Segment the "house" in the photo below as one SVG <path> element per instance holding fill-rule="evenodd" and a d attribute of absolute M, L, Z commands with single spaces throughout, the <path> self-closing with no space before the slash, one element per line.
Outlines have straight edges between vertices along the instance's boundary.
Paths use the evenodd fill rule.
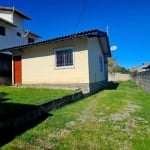
<path fill-rule="evenodd" d="M 141 66 L 137 67 L 137 71 L 138 73 L 148 71 L 150 70 L 150 63 L 143 63 Z"/>
<path fill-rule="evenodd" d="M 137 73 L 138 71 L 138 67 L 132 67 L 130 71 L 133 73 Z"/>
<path fill-rule="evenodd" d="M 90 30 L 82 32 L 72 34 L 35 43 L 3 49 L 3 51 L 11 51 L 13 56 L 12 67 L 12 84 L 33 85 L 41 85 L 50 87 L 65 88 L 81 88 L 85 92 L 91 92 L 99 90 L 108 80 L 108 66 L 107 57 L 111 57 L 111 55 L 108 38 L 106 33 L 96 29 L 97 30 Z"/>
<path fill-rule="evenodd" d="M 150 69 L 150 63 L 143 63 L 142 66 L 142 70 L 145 71 L 149 71 Z"/>
<path fill-rule="evenodd" d="M 6 7 L 0 6 L 0 49 L 4 48 L 13 47 L 11 46 L 21 45 L 33 42 L 37 42 L 39 37 L 38 35 L 34 33 L 24 29 L 24 20 L 30 20 L 32 19 L 20 11 L 13 7 Z"/>

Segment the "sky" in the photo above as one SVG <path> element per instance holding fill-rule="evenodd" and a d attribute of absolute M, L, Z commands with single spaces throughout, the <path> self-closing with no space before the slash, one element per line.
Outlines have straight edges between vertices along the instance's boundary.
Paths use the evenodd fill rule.
<path fill-rule="evenodd" d="M 43 37 L 39 40 L 45 40 L 61 36 L 92 29 L 98 29 L 105 32 L 107 28 L 108 30 L 109 42 L 110 46 L 117 46 L 116 50 L 112 52 L 112 57 L 117 60 L 117 64 L 128 69 L 134 67 L 138 67 L 142 65 L 142 63 L 150 63 L 150 4 L 150 0 L 0 0 L 0 6 L 13 6 L 17 9 L 23 12 L 33 19 L 29 21 L 25 21 L 24 25 L 26 30 L 27 29 Z"/>

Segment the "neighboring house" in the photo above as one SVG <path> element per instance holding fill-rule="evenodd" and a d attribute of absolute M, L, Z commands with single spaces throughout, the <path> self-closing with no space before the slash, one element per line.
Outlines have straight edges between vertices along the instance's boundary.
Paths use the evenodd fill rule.
<path fill-rule="evenodd" d="M 4 7 L 0 6 L 0 49 L 5 48 L 6 48 L 18 45 L 23 45 L 28 43 L 37 42 L 39 37 L 39 36 L 31 32 L 24 29 L 24 20 L 28 20 L 32 19 L 20 11 L 16 9 L 13 7 Z"/>
<path fill-rule="evenodd" d="M 142 68 L 143 71 L 149 71 L 150 69 L 150 63 L 143 63 Z"/>
<path fill-rule="evenodd" d="M 148 71 L 150 70 L 150 63 L 144 63 L 139 67 L 137 68 L 137 72 L 141 72 Z"/>
<path fill-rule="evenodd" d="M 138 67 L 132 67 L 130 71 L 133 73 L 137 73 L 138 71 Z"/>
<path fill-rule="evenodd" d="M 111 57 L 111 55 L 108 38 L 106 33 L 98 30 L 90 30 L 88 31 L 82 32 L 64 36 L 44 41 L 36 43 L 33 43 L 25 45 L 13 47 L 7 49 L 3 49 L 3 51 L 11 51 L 13 55 L 12 82 L 13 84 L 32 85 L 43 85 L 51 87 L 66 88 L 81 88 L 85 92 L 91 92 L 99 90 L 108 80 L 108 66 L 107 57 Z"/>

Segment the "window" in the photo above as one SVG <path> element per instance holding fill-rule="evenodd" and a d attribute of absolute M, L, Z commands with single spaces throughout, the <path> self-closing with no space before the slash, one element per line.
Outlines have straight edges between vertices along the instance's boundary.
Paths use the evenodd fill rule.
<path fill-rule="evenodd" d="M 73 49 L 69 48 L 70 49 L 57 50 L 56 53 L 56 67 L 60 68 L 71 67 L 73 66 Z"/>
<path fill-rule="evenodd" d="M 21 37 L 21 33 L 19 32 L 17 32 L 17 36 L 20 37 Z"/>
<path fill-rule="evenodd" d="M 34 39 L 30 38 L 28 38 L 28 43 L 34 43 L 36 41 Z"/>
<path fill-rule="evenodd" d="M 99 56 L 99 62 L 100 70 L 102 73 L 103 69 L 103 61 L 101 56 Z"/>
<path fill-rule="evenodd" d="M 0 27 L 0 35 L 5 36 L 6 33 L 4 32 L 6 32 L 5 27 L 1 26 Z"/>

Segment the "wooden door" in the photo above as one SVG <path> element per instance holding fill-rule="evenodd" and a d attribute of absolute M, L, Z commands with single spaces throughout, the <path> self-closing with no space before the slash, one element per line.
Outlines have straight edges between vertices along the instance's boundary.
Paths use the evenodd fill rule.
<path fill-rule="evenodd" d="M 14 67 L 14 84 L 21 84 L 22 82 L 22 65 L 21 56 L 15 56 L 13 57 Z"/>

